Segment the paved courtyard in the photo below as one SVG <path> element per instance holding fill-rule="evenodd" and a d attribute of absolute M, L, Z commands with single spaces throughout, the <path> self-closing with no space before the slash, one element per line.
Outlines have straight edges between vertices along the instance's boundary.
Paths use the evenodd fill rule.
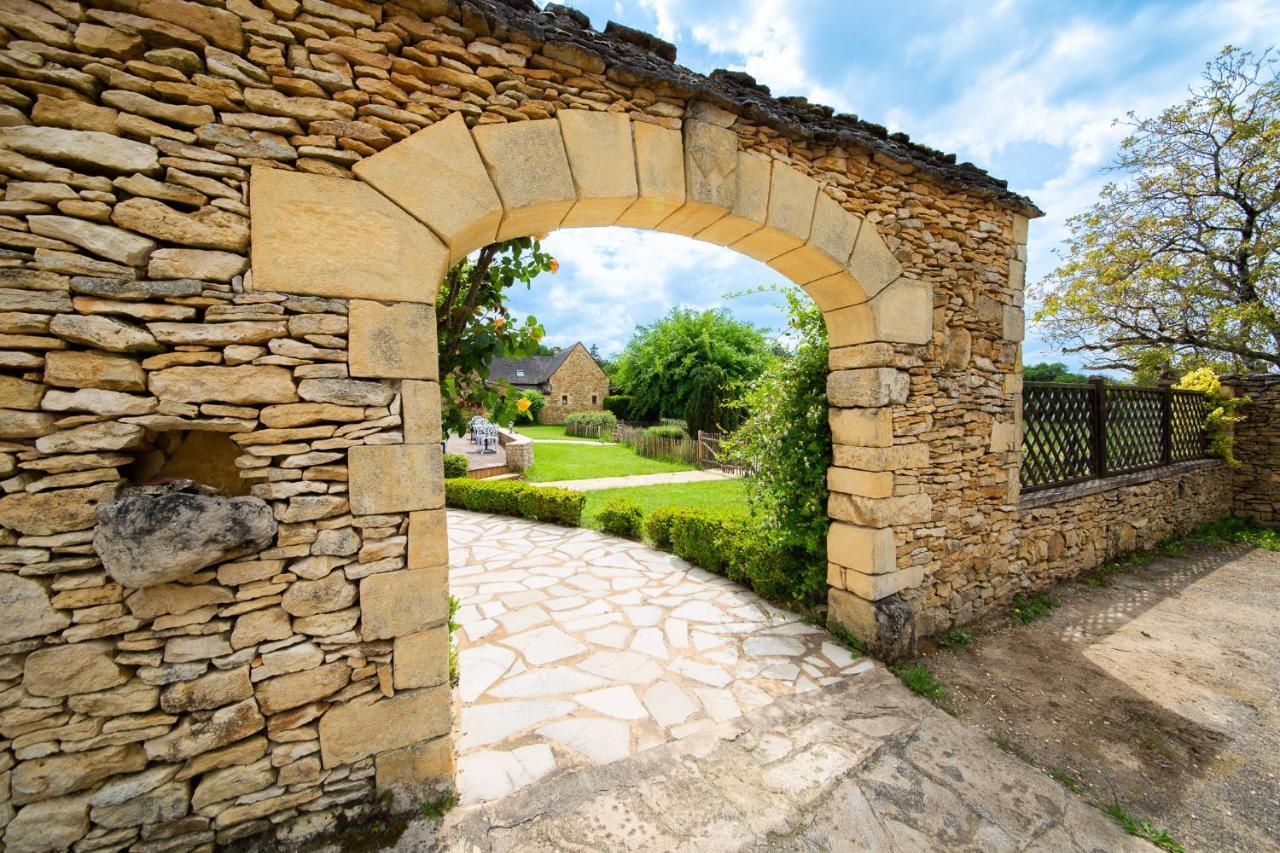
<path fill-rule="evenodd" d="M 496 799 L 559 772 L 606 764 L 696 734 L 785 698 L 834 684 L 876 667 L 832 642 L 829 635 L 768 604 L 743 587 L 640 544 L 594 532 L 468 512 L 450 511 L 451 591 L 459 600 L 458 778 L 462 803 Z"/>

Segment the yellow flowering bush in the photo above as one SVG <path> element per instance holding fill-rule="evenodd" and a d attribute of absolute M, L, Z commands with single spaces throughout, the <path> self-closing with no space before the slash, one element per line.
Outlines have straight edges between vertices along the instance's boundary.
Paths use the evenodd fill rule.
<path fill-rule="evenodd" d="M 1248 397 L 1232 397 L 1223 392 L 1220 378 L 1211 368 L 1203 367 L 1188 372 L 1174 387 L 1183 390 L 1199 391 L 1205 394 L 1210 406 L 1206 421 L 1210 453 L 1222 458 L 1233 468 L 1240 465 L 1233 454 L 1232 426 L 1245 418 L 1235 413 L 1239 407 L 1250 402 Z"/>

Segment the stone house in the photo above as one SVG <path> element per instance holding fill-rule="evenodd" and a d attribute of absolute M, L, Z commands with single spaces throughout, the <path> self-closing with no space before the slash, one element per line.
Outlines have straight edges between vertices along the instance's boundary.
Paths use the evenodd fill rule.
<path fill-rule="evenodd" d="M 490 365 L 490 379 L 506 380 L 522 391 L 537 390 L 547 399 L 539 419 L 545 424 L 562 424 L 566 416 L 573 412 L 602 410 L 604 397 L 609 393 L 609 379 L 596 361 L 580 341 L 549 356 L 534 356 L 519 360 L 495 359 Z"/>

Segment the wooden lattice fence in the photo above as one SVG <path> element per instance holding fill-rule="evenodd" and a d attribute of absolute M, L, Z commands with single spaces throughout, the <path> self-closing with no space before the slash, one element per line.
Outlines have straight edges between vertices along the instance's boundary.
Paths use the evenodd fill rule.
<path fill-rule="evenodd" d="M 1027 382 L 1023 390 L 1023 432 L 1022 489 L 1027 492 L 1202 458 L 1207 455 L 1206 418 L 1209 404 L 1202 393 L 1163 387 L 1110 386 L 1099 379 L 1086 384 Z"/>

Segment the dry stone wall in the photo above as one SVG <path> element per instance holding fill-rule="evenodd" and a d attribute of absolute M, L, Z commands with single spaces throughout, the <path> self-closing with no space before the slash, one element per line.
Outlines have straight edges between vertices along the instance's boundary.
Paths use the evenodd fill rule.
<path fill-rule="evenodd" d="M 1016 594 L 1080 575 L 1128 553 L 1149 550 L 1165 539 L 1184 535 L 1196 527 L 1231 514 L 1232 476 L 1224 461 L 1206 460 L 1033 493 L 1022 500 L 1020 534 L 1009 552 L 1010 570 L 980 578 L 981 596 L 954 596 L 950 609 L 962 623 L 994 603 L 1005 603 Z M 929 591 L 939 597 L 951 597 L 951 590 L 935 587 Z"/>
<path fill-rule="evenodd" d="M 1233 472 L 1234 513 L 1268 526 L 1280 526 L 1280 376 L 1272 374 L 1235 377 L 1227 380 L 1235 396 L 1248 397 L 1252 402 L 1238 410 L 1245 419 L 1236 425 L 1234 431 L 1234 452 L 1240 467 Z"/>

